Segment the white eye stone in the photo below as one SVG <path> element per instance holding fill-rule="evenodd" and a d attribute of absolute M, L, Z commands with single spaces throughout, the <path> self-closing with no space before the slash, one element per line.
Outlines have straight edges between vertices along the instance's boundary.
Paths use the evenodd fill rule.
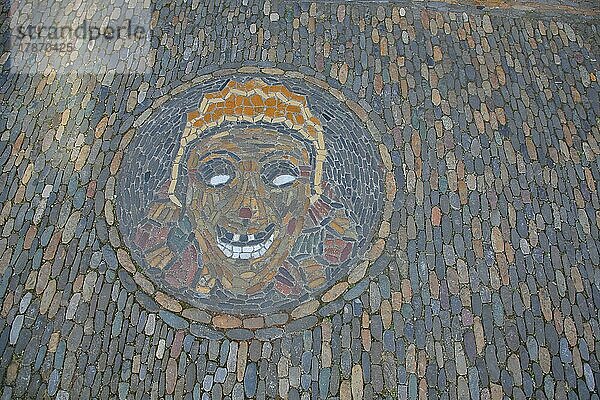
<path fill-rule="evenodd" d="M 209 183 L 211 186 L 215 186 L 227 183 L 230 180 L 231 176 L 229 175 L 217 175 L 210 178 Z"/>
<path fill-rule="evenodd" d="M 296 177 L 288 174 L 283 174 L 285 175 L 280 175 L 274 178 L 272 182 L 275 186 L 281 186 L 292 182 L 296 180 Z"/>

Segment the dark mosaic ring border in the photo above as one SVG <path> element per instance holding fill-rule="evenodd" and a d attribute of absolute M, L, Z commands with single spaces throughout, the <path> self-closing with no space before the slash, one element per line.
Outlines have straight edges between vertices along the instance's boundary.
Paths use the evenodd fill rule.
<path fill-rule="evenodd" d="M 260 77 L 271 84 L 283 84 L 295 93 L 302 94 L 309 99 L 311 109 L 324 123 L 324 139 L 327 152 L 324 162 L 322 175 L 335 199 L 340 201 L 355 225 L 357 237 L 347 258 L 343 262 L 331 264 L 322 258 L 324 285 L 316 288 L 303 288 L 292 294 L 283 294 L 274 289 L 275 283 L 271 282 L 255 295 L 241 295 L 229 293 L 217 284 L 214 291 L 200 294 L 190 288 L 173 287 L 166 283 L 162 274 L 147 263 L 145 252 L 134 239 L 134 233 L 146 216 L 146 210 L 172 173 L 171 165 L 179 148 L 178 144 L 184 127 L 184 114 L 196 109 L 205 93 L 214 92 L 230 81 L 245 82 L 257 78 L 256 74 L 231 75 L 211 79 L 173 96 L 152 113 L 151 117 L 139 127 L 125 153 L 117 181 L 117 199 L 116 206 L 119 228 L 134 261 L 160 290 L 195 307 L 202 309 L 239 315 L 264 315 L 284 310 L 289 311 L 307 300 L 321 295 L 347 273 L 370 243 L 374 229 L 383 210 L 383 163 L 371 135 L 366 128 L 346 106 L 328 93 L 301 80 L 278 76 Z M 180 168 L 176 193 L 179 199 L 186 198 L 187 170 L 184 163 Z M 209 131 L 209 135 L 246 122 L 223 122 Z M 314 240 L 312 234 L 301 233 L 293 246 L 297 246 L 301 240 Z M 295 131 L 285 126 L 276 125 L 278 132 L 296 135 Z M 188 144 L 182 158 L 187 160 L 190 149 Z M 300 258 L 291 259 L 293 265 L 298 265 Z M 310 150 L 315 158 L 314 147 L 310 145 Z M 249 125 L 257 126 L 260 122 Z"/>
<path fill-rule="evenodd" d="M 316 326 L 320 318 L 326 317 L 340 311 L 346 302 L 359 297 L 368 287 L 371 277 L 380 274 L 393 258 L 383 252 L 385 240 L 389 233 L 381 224 L 376 224 L 370 246 L 344 278 L 340 280 L 322 294 L 319 299 L 314 298 L 300 304 L 290 312 L 283 312 L 262 316 L 241 316 L 214 312 L 193 307 L 162 292 L 135 265 L 130 254 L 123 248 L 118 249 L 117 254 L 120 265 L 124 268 L 119 271 L 119 277 L 124 285 L 136 290 L 136 297 L 143 307 L 152 312 L 157 312 L 166 324 L 176 329 L 187 329 L 195 336 L 218 340 L 224 336 L 234 340 L 248 340 L 254 338 L 261 340 L 271 340 L 289 333 L 306 329 Z M 349 99 L 340 91 L 321 80 L 296 71 L 286 71 L 276 68 L 246 67 L 236 69 L 222 70 L 209 74 L 200 76 L 177 87 L 169 93 L 157 99 L 135 120 L 131 129 L 125 133 L 120 142 L 118 152 L 119 164 L 111 168 L 111 175 L 117 176 L 122 156 L 134 136 L 137 129 L 148 119 L 153 112 L 171 97 L 208 80 L 238 74 L 254 74 L 259 77 L 280 76 L 285 78 L 298 79 L 326 91 L 348 107 L 366 127 L 379 151 L 385 176 L 384 187 L 382 221 L 390 220 L 397 189 L 390 154 L 378 138 L 383 132 L 378 131 L 374 122 L 361 105 Z"/>

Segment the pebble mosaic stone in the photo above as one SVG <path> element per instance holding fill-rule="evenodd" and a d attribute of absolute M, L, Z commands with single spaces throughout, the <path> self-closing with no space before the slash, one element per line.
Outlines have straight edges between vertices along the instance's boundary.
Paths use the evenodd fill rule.
<path fill-rule="evenodd" d="M 120 74 L 110 69 L 62 74 L 47 66 L 38 74 L 12 73 L 6 35 L 2 35 L 0 90 L 0 399 L 202 399 L 345 399 L 600 400 L 600 110 L 598 16 L 522 10 L 537 2 L 501 2 L 506 8 L 498 10 L 430 2 L 163 1 L 141 2 L 150 15 L 148 74 Z M 315 132 L 302 127 L 296 111 L 278 122 L 242 112 L 206 115 L 203 98 L 224 99 L 227 86 L 245 99 L 251 83 L 257 87 L 274 87 L 282 104 L 306 102 Z M 247 254 L 264 251 L 266 241 L 240 247 L 242 235 L 263 236 L 281 263 L 259 262 L 249 275 Z M 94 17 L 94 8 L 65 7 L 65 15 Z M 297 223 L 277 245 L 273 232 L 286 230 L 294 217 Z M 18 3 L 2 2 L 3 16 Z M 121 42 L 114 40 L 115 51 L 126 58 Z M 325 252 L 329 233 L 336 251 Z M 281 221 L 272 215 L 290 215 L 284 226 Z M 559 0 L 540 1 L 547 9 Z"/>
<path fill-rule="evenodd" d="M 154 282 L 165 291 L 190 304 L 232 314 L 264 315 L 279 310 L 288 310 L 326 290 L 347 274 L 368 249 L 374 230 L 380 222 L 384 195 L 384 169 L 377 150 L 366 128 L 351 111 L 329 94 L 300 81 L 271 77 L 233 76 L 211 80 L 186 90 L 165 102 L 134 132 L 134 138 L 127 148 L 117 181 L 117 213 L 120 229 L 135 261 Z"/>

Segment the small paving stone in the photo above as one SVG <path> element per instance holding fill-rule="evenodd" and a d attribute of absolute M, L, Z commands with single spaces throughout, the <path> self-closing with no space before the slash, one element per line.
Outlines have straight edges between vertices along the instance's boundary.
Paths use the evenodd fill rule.
<path fill-rule="evenodd" d="M 254 335 L 253 335 L 252 331 L 251 331 L 247 329 L 231 329 L 226 331 L 226 336 L 234 340 L 247 340 L 251 339 Z"/>
<path fill-rule="evenodd" d="M 170 326 L 176 329 L 182 329 L 186 328 L 189 324 L 186 320 L 170 312 L 164 310 L 160 310 L 159 313 L 160 317 Z"/>
<path fill-rule="evenodd" d="M 211 319 L 211 316 L 206 312 L 202 310 L 199 310 L 195 308 L 188 308 L 184 310 L 183 310 L 181 314 L 185 318 L 198 322 L 205 323 L 209 323 Z"/>
<path fill-rule="evenodd" d="M 354 299 L 360 296 L 367 288 L 369 284 L 369 280 L 363 280 L 348 290 L 343 296 L 346 301 L 349 301 Z"/>
<path fill-rule="evenodd" d="M 291 322 L 287 324 L 285 328 L 285 332 L 292 333 L 290 332 L 295 332 L 310 328 L 316 325 L 317 321 L 317 317 L 311 315 Z"/>
<path fill-rule="evenodd" d="M 241 325 L 241 320 L 238 318 L 232 316 L 226 315 L 218 315 L 214 317 L 213 316 L 212 322 L 215 327 L 222 328 L 233 328 L 240 327 Z"/>
<path fill-rule="evenodd" d="M 355 365 L 352 369 L 351 383 L 351 387 L 352 399 L 362 399 L 364 391 L 363 384 L 364 386 L 363 380 L 362 369 L 359 365 Z"/>
<path fill-rule="evenodd" d="M 159 3 L 156 13 L 143 1 L 126 8 L 111 2 L 87 16 L 88 22 L 129 20 L 145 33 L 134 40 L 77 40 L 76 49 L 55 57 L 17 44 L 0 56 L 4 116 L 0 120 L 0 335 L 3 375 L 2 399 L 43 398 L 312 399 L 464 398 L 479 399 L 597 399 L 600 284 L 599 122 L 597 12 L 590 1 L 533 0 L 526 16 L 517 4 L 458 4 L 378 3 L 299 3 L 245 0 L 220 11 L 207 1 L 191 5 L 197 19 L 179 11 L 183 2 Z M 15 4 L 10 11 L 25 27 L 33 15 L 26 5 Z M 62 20 L 78 13 L 66 6 Z M 55 10 L 41 7 L 38 11 L 50 17 Z"/>
<path fill-rule="evenodd" d="M 319 306 L 319 302 L 316 300 L 312 300 L 312 301 L 302 304 L 292 311 L 291 316 L 294 319 L 299 319 L 306 316 L 313 314 Z"/>
<path fill-rule="evenodd" d="M 256 317 L 252 318 L 245 318 L 243 322 L 244 327 L 247 328 L 252 329 L 256 329 L 264 327 L 265 323 L 263 317 Z"/>
<path fill-rule="evenodd" d="M 257 339 L 266 341 L 278 338 L 284 335 L 284 330 L 280 328 L 263 328 L 265 329 L 260 329 L 256 331 L 255 332 L 255 336 Z"/>
<path fill-rule="evenodd" d="M 254 397 L 256 392 L 257 386 L 257 372 L 255 363 L 251 363 L 247 365 L 245 374 L 244 375 L 244 388 L 245 392 L 248 397 Z"/>
<path fill-rule="evenodd" d="M 157 292 L 154 297 L 159 304 L 165 308 L 173 312 L 178 313 L 182 311 L 182 307 L 181 304 L 170 297 L 160 292 Z"/>
<path fill-rule="evenodd" d="M 330 302 L 336 299 L 346 290 L 348 286 L 348 282 L 340 282 L 332 287 L 329 291 L 324 294 L 321 299 L 324 302 Z"/>
<path fill-rule="evenodd" d="M 369 264 L 365 260 L 365 262 L 359 264 L 351 270 L 348 279 L 349 284 L 353 285 L 363 278 L 365 274 Z"/>
<path fill-rule="evenodd" d="M 24 315 L 21 314 L 16 316 L 11 327 L 10 334 L 10 343 L 14 345 L 17 341 L 23 325 L 24 319 Z"/>

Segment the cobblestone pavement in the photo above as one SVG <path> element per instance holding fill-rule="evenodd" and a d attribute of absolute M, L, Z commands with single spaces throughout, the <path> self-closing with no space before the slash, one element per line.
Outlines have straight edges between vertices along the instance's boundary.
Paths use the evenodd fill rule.
<path fill-rule="evenodd" d="M 79 73 L 59 74 L 50 68 L 39 74 L 10 74 L 6 46 L 2 55 L 0 141 L 0 272 L 0 364 L 1 398 L 112 399 L 240 399 L 244 398 L 435 399 L 599 399 L 600 297 L 600 101 L 598 79 L 599 21 L 580 16 L 514 15 L 509 11 L 423 9 L 420 5 L 380 3 L 255 3 L 245 0 L 241 3 L 161 1 L 151 7 L 150 74 Z M 323 132 L 300 135 L 299 119 L 276 132 L 287 152 L 297 151 L 299 137 L 316 150 L 307 168 L 307 193 L 340 213 L 315 219 L 324 233 L 338 231 L 337 252 L 320 245 L 314 268 L 259 282 L 260 290 L 295 296 L 295 304 L 247 313 L 224 309 L 218 295 L 196 303 L 147 272 L 127 235 L 122 209 L 148 213 L 148 203 L 127 202 L 122 178 L 137 162 L 139 182 L 149 183 L 158 166 L 135 152 L 145 135 L 170 136 L 191 111 L 171 105 L 199 90 L 197 99 L 225 88 L 201 89 L 213 82 L 236 82 L 240 104 L 252 98 L 248 81 L 263 82 L 264 103 L 272 92 L 288 107 L 304 107 L 304 99 Z M 347 133 L 369 139 L 352 153 L 335 158 L 333 121 L 347 114 Z M 353 209 L 368 188 L 380 188 L 381 212 L 374 206 L 370 222 L 358 220 Z M 305 175 L 280 161 L 273 175 L 263 169 L 259 178 L 282 186 Z M 202 181 L 216 187 L 234 178 L 233 162 L 220 161 Z M 327 192 L 328 169 L 353 159 L 338 192 Z M 208 294 L 220 285 L 226 290 L 250 293 L 242 281 L 229 286 L 219 273 L 208 271 Z M 195 202 L 176 192 L 179 167 L 166 166 L 176 182 L 162 193 L 173 202 Z M 293 285 L 313 273 L 324 273 L 313 291 L 293 292 Z M 240 135 L 238 155 L 258 139 Z M 255 123 L 263 116 L 241 112 L 226 113 L 232 122 L 248 114 Z M 344 248 L 360 248 L 362 252 L 343 264 Z M 256 200 L 238 215 L 246 219 L 260 208 Z M 351 158 L 369 149 L 374 164 Z M 364 232 L 365 247 L 357 246 L 352 232 Z M 341 274 L 324 272 L 332 264 L 343 266 Z M 160 124 L 160 112 L 180 118 Z M 351 177 L 373 174 L 370 185 Z M 221 245 L 227 233 L 220 227 L 215 235 Z M 161 221 L 173 214 L 158 207 Z M 243 174 L 255 171 L 250 158 Z M 189 244 L 201 236 L 187 232 Z M 317 178 L 322 161 L 323 180 Z M 190 218 L 200 224 L 205 216 Z M 158 261 L 147 262 L 160 270 Z"/>
<path fill-rule="evenodd" d="M 555 14 L 572 14 L 592 16 L 598 16 L 600 13 L 600 8 L 595 0 L 438 0 L 441 2 L 452 5 L 469 6 L 474 6 L 480 9 L 485 9 L 489 10 L 500 9 L 515 11 L 525 11 L 537 14 L 537 15 L 550 13 Z M 431 7 L 432 3 L 426 2 L 427 6 Z"/>

